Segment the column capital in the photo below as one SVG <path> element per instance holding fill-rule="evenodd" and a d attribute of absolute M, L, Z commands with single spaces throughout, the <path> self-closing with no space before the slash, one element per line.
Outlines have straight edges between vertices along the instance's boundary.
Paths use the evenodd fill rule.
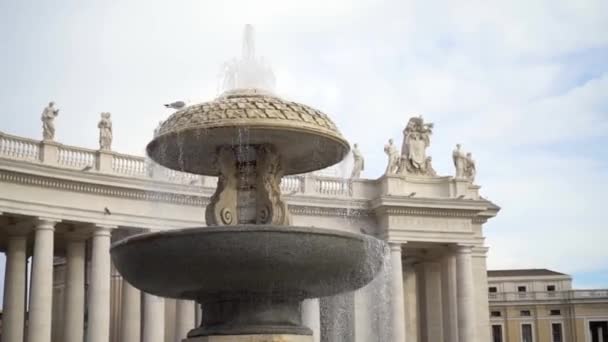
<path fill-rule="evenodd" d="M 405 242 L 388 242 L 391 252 L 401 252 L 402 250 L 403 245 L 407 243 Z"/>
<path fill-rule="evenodd" d="M 96 225 L 95 224 L 92 234 L 93 237 L 102 236 L 111 236 L 112 229 L 113 230 L 117 228 L 116 226 Z"/>
<path fill-rule="evenodd" d="M 473 249 L 473 246 L 471 245 L 463 245 L 459 244 L 454 247 L 456 253 L 463 254 L 471 254 Z"/>
<path fill-rule="evenodd" d="M 62 220 L 52 218 L 44 217 L 37 217 L 34 221 L 34 230 L 53 230 L 55 229 L 55 225 L 61 221 Z"/>

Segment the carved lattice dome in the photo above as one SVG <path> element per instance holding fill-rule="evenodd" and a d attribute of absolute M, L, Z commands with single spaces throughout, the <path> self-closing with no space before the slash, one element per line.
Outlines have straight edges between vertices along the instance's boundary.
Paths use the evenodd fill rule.
<path fill-rule="evenodd" d="M 348 142 L 344 139 L 333 122 L 323 113 L 306 105 L 284 100 L 270 94 L 251 89 L 230 91 L 213 101 L 192 105 L 178 111 L 161 124 L 156 137 L 147 145 L 147 151 L 150 157 L 161 165 L 176 170 L 205 175 L 218 175 L 214 162 L 219 146 L 239 146 L 269 144 L 274 145 L 282 159 L 285 175 L 308 172 L 328 167 L 342 160 L 349 150 Z"/>

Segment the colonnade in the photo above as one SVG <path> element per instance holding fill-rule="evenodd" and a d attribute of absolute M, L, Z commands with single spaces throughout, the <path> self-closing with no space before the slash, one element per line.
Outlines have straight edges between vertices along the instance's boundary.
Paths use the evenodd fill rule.
<path fill-rule="evenodd" d="M 403 248 L 407 245 L 397 244 L 390 244 L 391 256 L 390 278 L 391 300 L 391 342 L 443 341 L 448 342 L 465 342 L 476 341 L 476 308 L 472 252 L 472 246 L 460 245 L 451 246 L 447 252 L 436 260 L 431 261 L 417 260 L 415 265 L 411 264 L 403 265 Z M 410 281 L 404 284 L 408 277 L 415 277 L 416 293 L 412 296 L 408 296 Z M 419 302 L 411 306 L 412 297 Z M 415 315 L 418 319 L 411 319 L 410 315 Z M 418 326 L 406 326 L 413 323 Z M 409 273 L 404 275 L 404 269 Z"/>
<path fill-rule="evenodd" d="M 390 266 L 389 284 L 390 292 L 391 342 L 410 342 L 413 330 L 420 334 L 422 341 L 439 341 L 452 342 L 475 341 L 475 302 L 474 281 L 471 246 L 455 245 L 438 260 L 431 262 L 418 262 L 416 274 L 418 283 L 417 299 L 423 303 L 415 314 L 421 316 L 414 320 L 407 316 L 415 313 L 408 303 L 408 284 L 403 281 L 409 277 L 404 271 L 411 272 L 413 265 L 403 263 L 404 244 L 390 244 Z M 5 284 L 1 342 L 51 342 L 54 244 L 57 219 L 37 218 L 28 222 L 28 229 L 18 226 L 7 228 Z M 64 308 L 62 327 L 64 342 L 106 342 L 110 341 L 111 289 L 111 260 L 109 251 L 112 232 L 117 227 L 94 224 L 88 224 L 73 232 L 65 233 L 65 256 L 66 262 Z M 144 294 L 127 283 L 123 282 L 121 297 L 119 342 L 165 342 L 165 299 L 148 294 Z M 191 301 L 177 301 L 175 334 L 174 341 L 180 341 L 195 324 L 195 311 Z M 308 300 L 303 305 L 304 322 L 315 331 L 315 341 L 319 341 L 320 317 L 318 300 Z M 28 237 L 33 235 L 31 279 L 29 301 L 26 300 L 27 277 Z M 90 265 L 88 269 L 89 286 L 85 291 L 87 264 L 87 240 L 90 247 Z M 415 321 L 419 323 L 417 327 L 407 327 Z M 26 304 L 29 312 L 26 329 Z M 85 329 L 85 309 L 87 317 Z"/>
<path fill-rule="evenodd" d="M 94 224 L 83 224 L 74 232 L 65 232 L 65 257 L 66 263 L 64 303 L 64 309 L 61 327 L 52 327 L 53 286 L 55 230 L 58 220 L 38 218 L 4 229 L 7 233 L 5 281 L 1 342 L 51 342 L 53 328 L 62 329 L 62 342 L 106 342 L 110 341 L 111 297 L 111 260 L 109 252 L 112 232 L 118 227 Z M 165 342 L 165 324 L 164 299 L 148 294 L 143 294 L 123 280 L 121 297 L 119 342 Z M 195 324 L 195 312 L 193 303 L 189 301 L 177 301 L 175 334 L 173 341 L 181 341 Z M 27 294 L 27 262 L 29 251 L 32 257 L 30 290 Z M 32 250 L 28 250 L 28 239 L 33 230 Z M 87 269 L 87 240 L 90 247 L 90 263 Z"/>

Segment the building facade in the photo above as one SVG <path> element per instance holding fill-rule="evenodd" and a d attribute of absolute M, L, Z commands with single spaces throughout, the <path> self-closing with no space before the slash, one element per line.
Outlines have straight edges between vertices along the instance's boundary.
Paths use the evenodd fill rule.
<path fill-rule="evenodd" d="M 490 307 L 490 321 L 493 342 L 601 342 L 608 341 L 608 290 L 572 290 L 572 278 L 566 274 L 544 269 L 488 271 L 488 288 Z"/>
<path fill-rule="evenodd" d="M 122 280 L 112 266 L 109 249 L 112 242 L 139 232 L 205 226 L 204 209 L 215 188 L 215 179 L 163 169 L 149 163 L 145 158 L 113 152 L 107 144 L 96 150 L 60 144 L 49 137 L 42 141 L 0 133 L 0 247 L 6 255 L 6 269 L 1 342 L 127 342 L 179 342 L 202 314 L 193 303 L 161 298 L 141 293 Z M 425 175 L 388 173 L 376 180 L 335 178 L 309 174 L 286 177 L 281 186 L 289 205 L 294 225 L 337 229 L 373 235 L 387 242 L 387 260 L 382 274 L 364 289 L 334 297 L 308 300 L 302 307 L 304 322 L 314 330 L 316 341 L 383 342 L 490 341 L 486 268 L 487 249 L 484 245 L 483 224 L 498 213 L 499 208 L 479 195 L 479 187 L 469 178 L 435 175 L 428 158 L 424 158 Z"/>

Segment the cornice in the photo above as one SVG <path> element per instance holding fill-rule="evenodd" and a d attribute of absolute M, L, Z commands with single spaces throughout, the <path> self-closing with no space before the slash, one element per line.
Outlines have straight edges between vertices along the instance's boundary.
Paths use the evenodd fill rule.
<path fill-rule="evenodd" d="M 289 204 L 289 210 L 292 214 L 296 215 L 311 216 L 327 216 L 350 217 L 369 217 L 374 215 L 370 210 L 361 209 L 342 208 L 330 207 L 308 206 L 297 205 L 293 205 Z"/>
<path fill-rule="evenodd" d="M 78 181 L 54 178 L 36 175 L 26 174 L 4 170 L 0 170 L 0 181 L 62 190 L 75 192 L 88 193 L 104 196 L 125 198 L 138 200 L 160 202 L 202 207 L 208 203 L 208 198 L 200 196 L 158 191 L 150 190 L 144 190 L 113 186 L 103 185 Z"/>

